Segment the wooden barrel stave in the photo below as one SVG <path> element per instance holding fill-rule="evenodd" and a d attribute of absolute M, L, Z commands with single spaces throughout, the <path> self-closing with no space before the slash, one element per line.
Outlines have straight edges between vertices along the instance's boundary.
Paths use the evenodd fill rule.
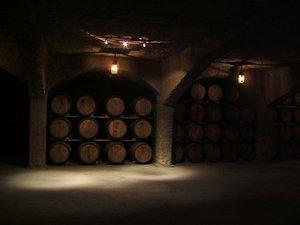
<path fill-rule="evenodd" d="M 57 95 L 53 98 L 52 99 L 50 105 L 52 112 L 53 112 L 58 115 L 64 115 L 70 112 L 71 106 L 71 100 L 69 96 L 65 95 Z"/>
<path fill-rule="evenodd" d="M 58 142 L 56 143 L 55 143 L 50 146 L 49 155 L 51 160 L 56 164 L 63 164 L 67 162 L 69 158 L 71 152 L 71 148 L 69 144 L 62 142 Z"/>
<path fill-rule="evenodd" d="M 237 141 L 237 140 L 239 136 L 239 129 L 235 126 L 226 126 L 224 129 L 224 138 L 229 141 L 232 142 Z"/>
<path fill-rule="evenodd" d="M 197 142 L 201 141 L 204 135 L 204 132 L 202 126 L 195 123 L 194 123 L 187 125 L 187 136 L 190 141 Z"/>
<path fill-rule="evenodd" d="M 203 160 L 204 154 L 202 147 L 200 145 L 193 143 L 189 145 L 186 148 L 186 153 L 187 157 L 189 160 L 190 161 L 194 163 L 197 163 Z"/>
<path fill-rule="evenodd" d="M 221 100 L 222 96 L 222 89 L 219 85 L 213 84 L 208 88 L 208 97 L 211 101 L 215 102 L 219 102 L 217 101 Z"/>
<path fill-rule="evenodd" d="M 115 117 L 119 116 L 124 112 L 125 108 L 125 104 L 123 100 L 120 97 L 116 96 L 112 96 L 108 98 L 106 102 L 106 111 L 109 116 Z"/>
<path fill-rule="evenodd" d="M 132 145 L 131 144 L 130 150 L 131 158 L 138 163 L 143 164 L 148 163 L 152 158 L 152 149 L 150 145 L 144 142 L 137 142 Z"/>
<path fill-rule="evenodd" d="M 132 104 L 132 109 L 135 115 L 142 117 L 146 117 L 151 115 L 152 111 L 152 105 L 151 101 L 148 98 L 140 97 L 136 99 L 135 99 Z"/>
<path fill-rule="evenodd" d="M 79 122 L 79 126 L 78 127 L 80 136 L 83 138 L 89 139 L 94 138 L 97 136 L 99 129 L 99 125 L 97 121 L 95 119 L 87 118 L 88 119 L 84 119 Z"/>
<path fill-rule="evenodd" d="M 210 124 L 210 125 L 205 126 L 205 133 L 207 138 L 212 141 L 219 141 L 221 137 L 222 134 L 221 129 L 218 125 L 214 124 Z"/>
<path fill-rule="evenodd" d="M 119 164 L 123 163 L 126 157 L 126 150 L 124 144 L 123 144 L 120 142 L 111 142 L 105 146 L 105 149 L 106 157 L 109 163 L 114 164 Z"/>
<path fill-rule="evenodd" d="M 142 119 L 140 119 L 135 121 L 131 124 L 131 128 L 132 134 L 135 138 L 142 139 L 146 139 L 150 137 L 152 133 L 152 126 L 150 122 L 146 120 Z"/>
<path fill-rule="evenodd" d="M 52 120 L 50 124 L 49 129 L 51 136 L 57 139 L 65 139 L 70 133 L 71 129 L 71 125 L 70 121 L 64 118 L 57 118 L 53 120 Z"/>
<path fill-rule="evenodd" d="M 81 161 L 86 164 L 95 164 L 98 159 L 100 154 L 100 150 L 98 145 L 96 143 L 92 142 L 86 142 L 81 144 L 80 144 L 78 148 L 78 154 Z"/>
<path fill-rule="evenodd" d="M 199 103 L 195 103 L 190 107 L 190 111 L 191 119 L 196 122 L 200 122 L 204 119 L 205 113 L 204 107 L 200 104 Z"/>
<path fill-rule="evenodd" d="M 124 137 L 126 135 L 127 131 L 127 126 L 125 122 L 123 120 L 119 119 L 112 119 L 106 123 L 106 132 L 109 137 L 115 139 L 120 139 Z"/>
<path fill-rule="evenodd" d="M 191 94 L 192 98 L 196 100 L 197 101 L 202 101 L 205 96 L 206 92 L 205 87 L 201 84 L 198 82 L 196 83 L 194 83 L 191 89 Z"/>
<path fill-rule="evenodd" d="M 96 103 L 92 96 L 86 95 L 84 95 L 79 98 L 76 104 L 76 107 L 77 109 L 80 114 L 85 116 L 90 115 L 94 113 L 96 109 Z"/>

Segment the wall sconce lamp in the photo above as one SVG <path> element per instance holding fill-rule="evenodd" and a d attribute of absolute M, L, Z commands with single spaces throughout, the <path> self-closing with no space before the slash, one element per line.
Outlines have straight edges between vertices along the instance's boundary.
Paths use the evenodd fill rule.
<path fill-rule="evenodd" d="M 115 53 L 113 61 L 111 65 L 111 74 L 114 75 L 118 75 L 118 69 L 119 71 L 118 63 L 116 55 L 116 53 Z"/>
<path fill-rule="evenodd" d="M 245 82 L 245 76 L 243 72 L 242 66 L 241 65 L 240 69 L 237 79 L 238 79 L 238 83 L 240 84 L 244 84 Z"/>

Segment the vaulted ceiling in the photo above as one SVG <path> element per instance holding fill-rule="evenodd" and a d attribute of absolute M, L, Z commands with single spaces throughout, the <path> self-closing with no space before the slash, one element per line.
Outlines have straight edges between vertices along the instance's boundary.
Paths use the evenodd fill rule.
<path fill-rule="evenodd" d="M 7 35 L 13 40 L 17 39 L 27 42 L 34 38 L 36 32 L 42 33 L 48 42 L 50 51 L 63 54 L 94 53 L 106 54 L 118 51 L 133 57 L 139 57 L 158 60 L 175 53 L 190 45 L 204 48 L 208 45 L 213 45 L 220 42 L 224 39 L 242 33 L 242 37 L 248 40 L 236 56 L 248 58 L 252 55 L 268 58 L 277 58 L 283 55 L 287 57 L 300 57 L 298 35 L 299 23 L 297 10 L 293 2 L 286 1 L 285 5 L 261 3 L 260 1 L 242 2 L 237 4 L 219 3 L 212 1 L 200 1 L 194 4 L 187 4 L 168 1 L 164 2 L 153 1 L 149 3 L 142 1 L 54 1 L 39 1 L 34 4 L 26 3 L 14 5 L 8 3 L 2 7 L 1 20 L 1 33 Z M 89 35 L 84 30 L 96 36 L 112 35 L 135 38 L 146 37 L 151 40 L 168 41 L 168 43 L 160 44 L 149 44 L 147 48 L 133 49 L 129 46 L 125 49 L 112 47 L 108 48 L 103 42 Z"/>

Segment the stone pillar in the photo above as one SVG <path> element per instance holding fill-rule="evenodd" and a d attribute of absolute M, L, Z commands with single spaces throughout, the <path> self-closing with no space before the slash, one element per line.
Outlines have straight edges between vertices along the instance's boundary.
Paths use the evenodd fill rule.
<path fill-rule="evenodd" d="M 30 115 L 29 124 L 30 122 L 29 129 L 30 133 L 29 140 L 29 167 L 41 167 L 46 165 L 46 128 L 47 100 L 46 95 L 42 97 L 30 97 Z"/>
<path fill-rule="evenodd" d="M 174 111 L 173 107 L 168 106 L 164 105 L 162 101 L 158 99 L 157 103 L 156 112 L 156 145 L 155 147 L 156 151 L 155 158 L 155 162 L 158 164 L 166 166 L 170 166 L 172 163 L 172 154 L 173 120 L 173 111 Z"/>

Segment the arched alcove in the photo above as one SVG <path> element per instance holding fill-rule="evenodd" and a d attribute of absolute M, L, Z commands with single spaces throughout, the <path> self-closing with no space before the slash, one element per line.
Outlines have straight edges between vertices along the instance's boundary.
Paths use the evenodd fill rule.
<path fill-rule="evenodd" d="M 28 166 L 28 159 L 29 155 L 28 151 L 29 135 L 29 99 L 27 86 L 23 82 L 13 75 L 1 69 L 0 70 L 0 83 L 1 87 L 0 89 L 1 93 L 0 96 L 2 105 L 2 109 L 0 110 L 1 120 L 1 125 L 2 129 L 1 140 L 2 146 L 0 152 L 0 161 L 5 163 L 17 165 L 22 166 Z"/>
<path fill-rule="evenodd" d="M 106 74 L 96 73 L 88 73 L 79 75 L 61 82 L 49 90 L 48 95 L 48 117 L 47 148 L 47 164 L 57 163 L 52 157 L 50 153 L 54 144 L 63 142 L 67 144 L 72 150 L 68 157 L 67 163 L 86 164 L 79 156 L 78 150 L 82 144 L 89 142 L 98 145 L 100 152 L 100 158 L 94 163 L 107 162 L 107 158 L 103 159 L 105 154 L 104 149 L 108 144 L 118 142 L 123 144 L 126 149 L 127 153 L 126 159 L 131 160 L 130 151 L 131 146 L 135 143 L 147 143 L 152 149 L 152 159 L 146 162 L 153 162 L 155 157 L 154 141 L 155 137 L 155 112 L 156 94 L 154 89 L 146 82 L 141 79 L 134 78 L 129 76 L 123 76 L 112 77 Z M 60 115 L 56 114 L 51 107 L 51 100 L 58 95 L 63 95 L 67 96 L 71 103 L 71 107 L 67 114 Z M 148 99 L 152 102 L 152 113 L 146 116 L 140 116 L 134 113 L 132 103 L 139 97 L 144 97 Z M 124 101 L 125 109 L 120 115 L 114 116 L 106 112 L 106 101 L 111 96 L 118 96 Z M 62 118 L 70 125 L 70 132 L 63 138 L 58 138 L 50 132 L 50 128 L 53 121 Z M 149 122 L 152 127 L 152 135 L 142 138 L 137 138 L 133 133 L 132 128 L 133 124 L 141 119 Z M 77 107 L 77 102 L 84 94 L 92 97 L 96 106 L 94 112 L 84 116 Z M 81 122 L 88 119 L 95 120 L 98 126 L 98 133 L 91 138 L 83 137 L 80 131 L 79 126 Z M 127 132 L 121 137 L 117 138 L 108 135 L 108 123 L 116 119 L 123 121 L 127 127 Z"/>

